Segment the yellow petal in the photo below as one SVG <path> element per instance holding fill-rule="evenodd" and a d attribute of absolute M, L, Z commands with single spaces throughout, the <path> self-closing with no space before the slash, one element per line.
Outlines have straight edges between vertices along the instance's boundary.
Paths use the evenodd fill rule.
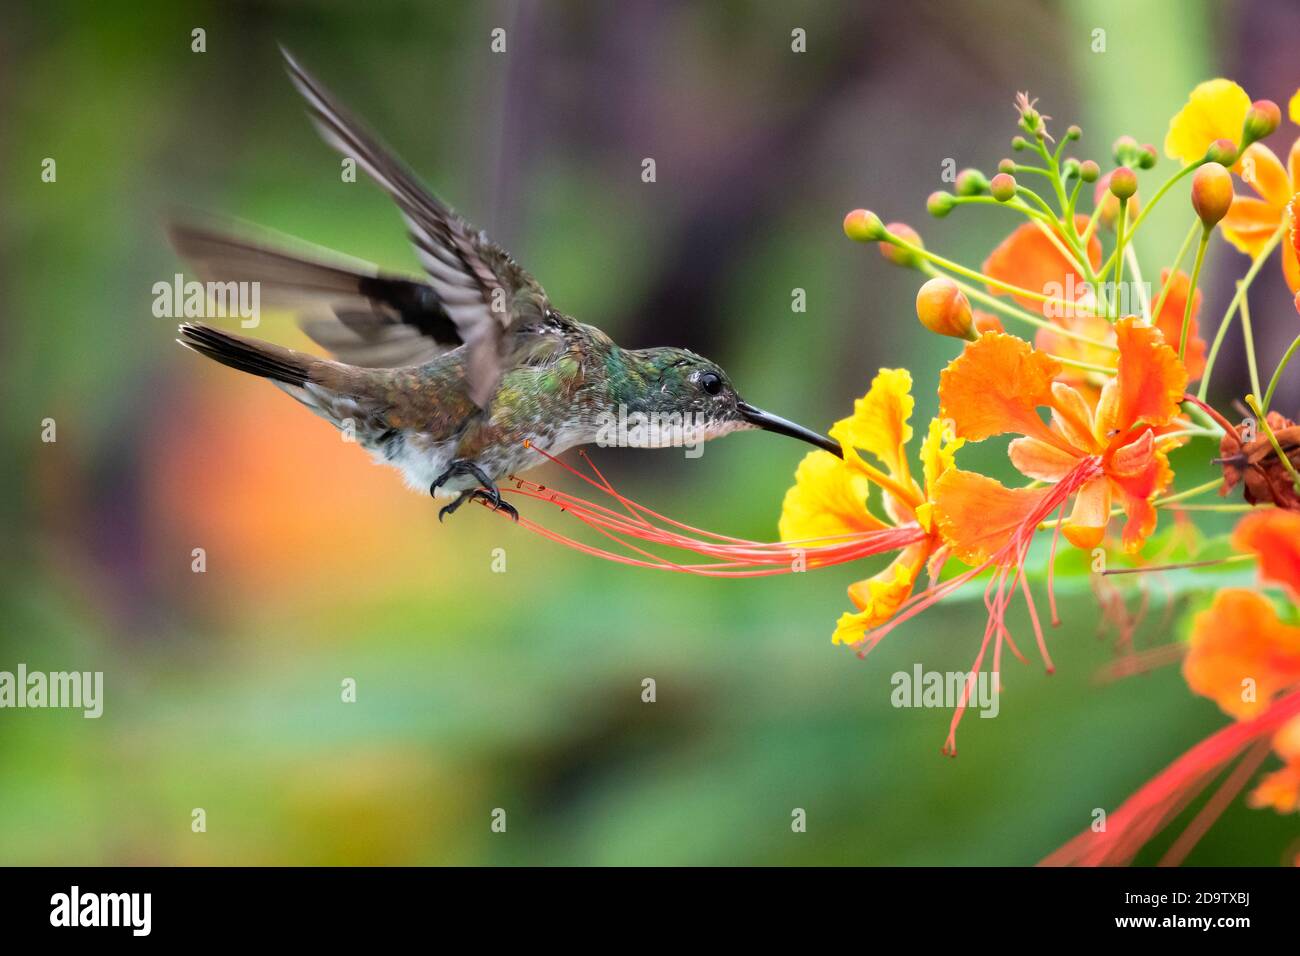
<path fill-rule="evenodd" d="M 1085 483 L 1077 495 L 1069 518 L 1062 526 L 1062 534 L 1072 545 L 1085 550 L 1091 550 L 1099 545 L 1103 539 L 1108 521 L 1111 504 L 1109 482 L 1104 475 Z"/>
<path fill-rule="evenodd" d="M 1293 124 L 1300 125 L 1300 89 L 1293 95 L 1289 102 L 1288 111 L 1289 118 Z"/>
<path fill-rule="evenodd" d="M 932 491 L 935 483 L 943 473 L 954 466 L 956 451 L 966 443 L 964 439 L 954 437 L 942 419 L 934 418 L 930 422 L 927 434 L 922 443 L 920 452 L 927 495 Z"/>
<path fill-rule="evenodd" d="M 873 577 L 849 586 L 849 596 L 860 610 L 856 613 L 847 613 L 841 616 L 832 638 L 834 643 L 856 643 L 862 639 L 864 632 L 880 625 L 893 616 L 910 595 L 931 549 L 929 542 L 920 542 L 907 547 L 882 571 Z"/>
<path fill-rule="evenodd" d="M 855 401 L 854 414 L 835 423 L 829 434 L 843 445 L 847 458 L 852 449 L 862 449 L 874 455 L 891 475 L 905 484 L 911 481 L 905 455 L 905 446 L 912 436 L 912 430 L 908 422 L 914 406 L 914 400 L 910 393 L 912 383 L 910 373 L 904 369 L 880 369 L 865 397 Z"/>
<path fill-rule="evenodd" d="M 848 468 L 841 459 L 826 451 L 818 450 L 806 455 L 796 470 L 795 483 L 786 493 L 779 523 L 779 534 L 782 541 L 793 542 L 824 538 L 833 538 L 886 527 L 880 520 L 871 515 L 866 506 L 870 485 L 866 477 Z"/>
<path fill-rule="evenodd" d="M 1186 104 L 1171 120 L 1164 145 L 1165 154 L 1188 165 L 1201 160 L 1212 142 L 1220 137 L 1239 144 L 1245 118 L 1251 102 L 1247 93 L 1237 84 L 1221 77 L 1201 83 L 1192 91 Z"/>

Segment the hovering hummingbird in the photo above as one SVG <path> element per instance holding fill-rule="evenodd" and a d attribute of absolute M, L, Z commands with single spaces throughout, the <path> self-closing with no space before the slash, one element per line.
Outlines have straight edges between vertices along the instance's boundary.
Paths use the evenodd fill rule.
<path fill-rule="evenodd" d="M 224 365 L 265 378 L 335 426 L 353 428 L 357 442 L 378 461 L 398 467 L 411 487 L 453 500 L 439 511 L 439 520 L 476 497 L 519 520 L 517 511 L 500 497 L 498 480 L 542 463 L 546 456 L 598 440 L 599 425 L 623 410 L 626 415 L 677 415 L 672 421 L 695 422 L 700 441 L 745 429 L 762 429 L 793 437 L 839 455 L 839 445 L 829 438 L 744 402 L 720 366 L 681 347 L 623 349 L 596 327 L 576 321 L 553 307 L 541 286 L 511 256 L 427 191 L 400 161 L 339 105 L 335 98 L 282 47 L 290 78 L 307 102 L 311 119 L 327 143 L 361 167 L 397 204 L 426 275 L 419 278 L 398 276 L 321 251 L 306 255 L 201 225 L 176 223 L 169 230 L 174 247 L 208 282 L 259 282 L 261 295 L 303 308 L 324 305 L 329 316 L 300 319 L 304 333 L 335 356 L 333 361 L 199 324 L 181 324 L 179 343 Z"/>

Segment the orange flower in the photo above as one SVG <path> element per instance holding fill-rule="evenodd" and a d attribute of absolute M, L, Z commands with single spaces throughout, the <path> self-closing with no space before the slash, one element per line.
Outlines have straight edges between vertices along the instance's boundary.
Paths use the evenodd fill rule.
<path fill-rule="evenodd" d="M 1300 603 L 1300 513 L 1278 509 L 1267 509 L 1252 512 L 1242 519 L 1233 533 L 1233 546 L 1239 550 L 1254 552 L 1258 557 L 1260 578 L 1264 581 L 1284 585 L 1293 602 Z"/>
<path fill-rule="evenodd" d="M 1081 304 L 1085 312 L 1090 310 L 1093 294 L 1085 279 L 1038 225 L 1027 222 L 1012 232 L 989 256 L 982 266 L 985 276 L 1035 292 Z M 1028 310 L 1047 315 L 1060 306 L 1014 295 L 1016 302 Z M 1094 234 L 1090 239 L 1087 251 L 1094 270 L 1100 266 L 1102 249 L 1099 238 Z M 1078 215 L 1076 219 L 1076 229 L 1081 235 L 1088 225 L 1089 217 Z M 990 285 L 990 291 L 996 294 L 1008 294 L 996 287 Z M 1066 245 L 1059 227 L 1056 234 L 1061 244 Z"/>
<path fill-rule="evenodd" d="M 866 631 L 887 621 L 911 595 L 918 576 L 943 543 L 934 527 L 926 492 L 952 464 L 953 455 L 962 442 L 945 433 L 939 420 L 932 421 L 920 449 L 925 491 L 912 475 L 905 449 L 913 434 L 909 420 L 914 406 L 910 373 L 901 369 L 881 369 L 865 396 L 855 402 L 854 414 L 837 422 L 829 433 L 843 448 L 843 459 L 824 451 L 810 452 L 798 466 L 794 485 L 787 492 L 778 529 L 783 542 L 842 538 L 859 532 L 919 526 L 918 539 L 908 544 L 881 573 L 851 585 L 847 591 L 858 611 L 843 613 L 832 636 L 835 643 L 858 644 Z M 873 485 L 883 492 L 882 509 L 889 519 L 888 523 L 867 510 L 868 496 Z M 858 449 L 868 452 L 880 465 L 871 464 Z"/>
<path fill-rule="evenodd" d="M 1252 257 L 1257 256 L 1268 243 L 1275 232 L 1285 224 L 1290 229 L 1294 221 L 1290 205 L 1300 188 L 1300 138 L 1291 147 L 1286 168 L 1274 152 L 1261 143 L 1254 143 L 1245 150 L 1237 167 L 1243 181 L 1251 187 L 1258 198 L 1238 194 L 1234 197 L 1231 208 L 1220 224 L 1224 238 L 1240 251 Z M 1292 293 L 1300 292 L 1300 263 L 1294 243 L 1283 243 L 1281 249 L 1283 275 Z"/>
<path fill-rule="evenodd" d="M 1183 665 L 1183 675 L 1192 691 L 1214 700 L 1227 714 L 1239 719 L 1248 719 L 1263 711 L 1275 695 L 1300 682 L 1300 628 L 1283 624 L 1271 602 L 1261 595 L 1247 589 L 1229 588 L 1218 593 L 1209 609 L 1197 615 L 1193 623 L 1189 649 Z"/>
<path fill-rule="evenodd" d="M 1116 338 L 1113 326 L 1103 317 L 1081 310 L 1070 315 L 1056 318 L 1056 324 L 1066 331 L 1087 337 L 1090 343 L 1052 328 L 1040 328 L 1035 337 L 1036 347 L 1055 356 L 1110 368 L 1116 368 L 1118 356 L 1114 348 Z M 1161 330 L 1167 343 L 1179 343 L 1190 281 L 1187 272 L 1179 271 L 1171 276 L 1167 268 L 1161 274 L 1161 286 L 1151 302 L 1152 308 L 1164 295 L 1159 314 L 1153 317 L 1153 325 Z M 1199 334 L 1198 315 L 1201 304 L 1201 293 L 1199 289 L 1194 293 L 1186 354 L 1184 360 L 1189 382 L 1198 380 L 1205 367 L 1206 344 Z M 1085 395 L 1095 400 L 1095 383 L 1099 374 L 1067 366 L 1058 378 L 1082 390 Z"/>
<path fill-rule="evenodd" d="M 1275 735 L 1272 742 L 1273 749 L 1284 762 L 1284 767 L 1265 776 L 1248 798 L 1248 804 L 1254 808 L 1271 807 L 1281 814 L 1300 811 L 1300 718 L 1294 718 L 1280 729 Z"/>
<path fill-rule="evenodd" d="M 1115 325 L 1118 349 L 1117 374 L 1103 387 L 1094 410 L 1076 389 L 1060 381 L 1061 363 L 1016 337 L 988 332 L 972 344 L 940 374 L 940 416 L 951 421 L 957 437 L 975 441 L 1006 433 L 1021 435 L 1008 448 L 1013 465 L 1030 479 L 1057 484 L 1061 506 L 1081 478 L 1073 510 L 1061 530 L 1072 543 L 1086 550 L 1097 546 L 1104 536 L 1113 498 L 1118 498 L 1128 517 L 1123 536 L 1125 549 L 1135 553 L 1154 529 L 1157 514 L 1151 500 L 1167 487 L 1173 476 L 1157 433 L 1176 419 L 1186 384 L 1186 371 L 1159 331 L 1127 317 Z M 986 560 L 1019 529 L 1050 495 L 1042 489 L 1010 489 L 982 476 L 952 468 L 937 483 L 934 499 L 939 526 L 956 555 L 969 564 Z M 1051 424 L 1040 419 L 1038 408 L 1050 409 Z"/>

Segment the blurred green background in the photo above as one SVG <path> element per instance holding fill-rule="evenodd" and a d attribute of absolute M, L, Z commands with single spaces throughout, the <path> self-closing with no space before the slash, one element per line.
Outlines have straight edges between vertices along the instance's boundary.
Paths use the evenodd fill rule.
<path fill-rule="evenodd" d="M 1187 690 L 1175 667 L 1111 684 L 1095 679 L 1114 655 L 1091 594 L 1068 595 L 1051 646 L 1059 673 L 1010 664 L 998 720 L 966 719 L 957 760 L 940 757 L 949 711 L 892 709 L 889 676 L 899 669 L 965 670 L 975 655 L 984 613 L 976 589 L 899 630 L 864 662 L 828 640 L 848 585 L 875 566 L 731 583 L 614 566 L 559 548 L 472 508 L 440 527 L 434 506 L 271 387 L 201 361 L 173 345 L 173 322 L 151 316 L 152 284 L 180 270 L 159 225 L 178 206 L 230 214 L 398 269 L 417 269 L 394 208 L 371 183 L 341 183 L 337 157 L 317 139 L 277 59 L 282 41 L 402 154 L 433 189 L 518 255 L 564 311 L 602 326 L 625 345 L 682 344 L 719 360 L 752 401 L 814 426 L 846 414 L 882 364 L 914 370 L 920 422 L 934 413 L 936 375 L 956 346 L 923 334 L 910 306 L 918 279 L 841 235 L 842 214 L 859 205 L 916 226 L 933 249 L 977 265 L 1011 225 L 1001 210 L 962 211 L 939 223 L 923 213 L 946 158 L 992 170 L 1014 132 L 1013 94 L 1028 88 L 1060 129 L 1077 120 L 1086 131 L 1078 153 L 1104 160 L 1121 132 L 1155 144 L 1195 81 L 1222 73 L 1283 103 L 1300 81 L 1292 43 L 1300 16 L 1287 2 L 672 3 L 500 3 L 59 3 L 5 12 L 0 48 L 3 424 L 0 669 L 104 670 L 104 717 L 54 710 L 0 711 L 0 864 L 136 864 L 1033 864 L 1226 719 Z M 593 451 L 619 489 L 660 511 L 721 532 L 769 540 L 802 447 L 749 433 L 711 444 L 697 461 L 675 452 Z M 1276 865 L 1297 838 L 1297 821 L 1235 806 L 1189 862 Z M 1186 209 L 1164 208 L 1138 242 L 1150 274 L 1173 255 L 1187 223 Z M 1218 316 L 1244 260 L 1220 244 L 1208 265 L 1206 316 Z M 1139 644 L 1163 640 L 1186 609 L 1158 592 Z M 1294 314 L 1275 273 L 1253 301 L 1255 315 Z M 257 333 L 299 347 L 306 341 L 282 315 Z M 1255 319 L 1265 355 L 1291 333 Z M 973 451 L 969 462 L 995 469 L 1001 446 Z M 1239 375 L 1240 351 L 1230 341 L 1220 374 Z M 657 679 L 658 702 L 641 703 L 642 678 Z M 490 52 L 494 27 L 507 29 L 507 53 Z M 42 419 L 57 420 L 57 443 L 40 442 Z M 507 810 L 507 833 L 490 832 L 492 809 Z M 790 52 L 793 28 L 807 30 L 807 53 Z M 791 313 L 792 289 L 806 289 L 808 312 Z M 791 832 L 792 809 L 807 810 L 807 833 Z M 357 681 L 357 703 L 339 701 L 344 678 Z M 640 181 L 645 156 L 656 158 L 657 183 Z M 40 181 L 43 158 L 57 160 L 57 182 Z M 194 547 L 206 549 L 207 572 L 190 571 Z M 206 30 L 206 53 L 191 53 L 192 29 Z M 206 810 L 207 832 L 191 832 L 191 810 Z M 505 548 L 507 572 L 492 572 L 493 548 Z"/>

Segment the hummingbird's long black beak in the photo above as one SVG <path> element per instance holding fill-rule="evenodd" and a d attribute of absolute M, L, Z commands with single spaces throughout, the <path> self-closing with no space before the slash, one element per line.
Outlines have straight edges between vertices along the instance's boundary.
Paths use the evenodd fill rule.
<path fill-rule="evenodd" d="M 741 400 L 736 407 L 745 420 L 765 430 L 801 440 L 842 458 L 842 450 L 839 443 L 822 434 L 813 431 L 788 420 L 762 410 Z"/>

